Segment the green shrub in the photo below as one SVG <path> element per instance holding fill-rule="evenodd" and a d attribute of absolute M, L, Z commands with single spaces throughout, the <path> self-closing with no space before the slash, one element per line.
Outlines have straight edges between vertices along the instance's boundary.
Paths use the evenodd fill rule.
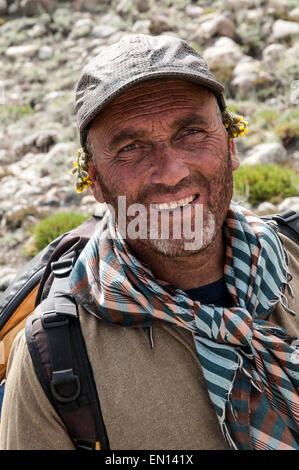
<path fill-rule="evenodd" d="M 81 213 L 71 212 L 59 212 L 51 216 L 44 218 L 34 227 L 30 229 L 33 235 L 33 241 L 30 247 L 26 251 L 25 256 L 33 256 L 43 249 L 45 247 L 52 241 L 62 234 L 71 230 L 78 226 L 90 217 L 85 215 Z"/>
<path fill-rule="evenodd" d="M 299 177 L 295 172 L 288 168 L 273 164 L 266 165 L 242 165 L 234 174 L 234 200 L 244 197 L 253 205 L 257 205 L 262 202 L 267 201 L 274 203 L 279 203 L 285 198 L 298 195 L 299 191 Z"/>
<path fill-rule="evenodd" d="M 273 125 L 275 125 L 280 115 L 279 111 L 270 107 L 266 106 L 260 108 L 255 112 L 253 117 L 252 120 L 252 124 L 256 124 L 260 126 L 261 127 L 268 128 L 272 128 Z"/>

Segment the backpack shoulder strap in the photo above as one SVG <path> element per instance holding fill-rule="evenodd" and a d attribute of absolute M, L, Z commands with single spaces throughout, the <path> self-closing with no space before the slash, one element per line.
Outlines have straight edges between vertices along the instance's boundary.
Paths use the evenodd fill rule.
<path fill-rule="evenodd" d="M 299 246 L 299 213 L 292 210 L 288 210 L 275 215 L 262 216 L 262 219 L 266 221 L 271 224 L 273 220 L 279 232 L 280 232 L 289 238 L 293 241 Z"/>
<path fill-rule="evenodd" d="M 103 419 L 99 400 L 93 375 L 80 326 L 76 304 L 69 291 L 68 278 L 71 272 L 75 257 L 74 252 L 57 261 L 52 263 L 52 271 L 54 275 L 53 288 L 48 298 L 43 301 L 35 313 L 27 319 L 25 332 L 28 347 L 36 373 L 46 395 L 64 423 L 77 449 L 84 450 L 90 450 L 109 449 L 109 443 Z"/>

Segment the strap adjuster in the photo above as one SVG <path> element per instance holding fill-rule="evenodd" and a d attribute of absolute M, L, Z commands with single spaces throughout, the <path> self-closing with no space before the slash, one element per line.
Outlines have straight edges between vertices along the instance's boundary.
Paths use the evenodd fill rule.
<path fill-rule="evenodd" d="M 66 277 L 70 274 L 73 267 L 74 262 L 74 258 L 73 257 L 71 258 L 61 259 L 57 261 L 51 263 L 51 269 L 53 273 L 56 278 L 62 278 Z"/>
<path fill-rule="evenodd" d="M 63 315 L 59 315 L 54 311 L 47 311 L 42 313 L 41 317 L 41 321 L 44 329 L 46 329 L 58 327 L 66 325 L 69 323 L 69 318 Z"/>
<path fill-rule="evenodd" d="M 74 374 L 72 369 L 65 370 L 55 371 L 52 373 L 52 379 L 50 383 L 51 390 L 53 395 L 58 402 L 65 404 L 69 403 L 76 400 L 79 396 L 81 392 L 81 386 L 80 381 L 78 376 Z M 75 384 L 75 392 L 68 396 L 64 396 L 57 392 L 56 386 L 68 385 L 72 385 L 70 384 Z"/>

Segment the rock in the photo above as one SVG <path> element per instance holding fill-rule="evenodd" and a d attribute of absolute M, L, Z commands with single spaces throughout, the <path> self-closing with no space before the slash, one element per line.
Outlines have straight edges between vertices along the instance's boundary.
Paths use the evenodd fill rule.
<path fill-rule="evenodd" d="M 237 63 L 241 60 L 243 54 L 238 44 L 231 39 L 227 37 L 221 37 L 216 41 L 214 45 L 204 50 L 203 55 L 204 58 L 212 69 L 220 69 L 226 67 L 235 67 Z"/>
<path fill-rule="evenodd" d="M 118 14 L 112 13 L 108 13 L 101 17 L 101 24 L 106 25 L 114 26 L 118 29 L 121 29 L 124 24 L 123 20 L 122 19 Z"/>
<path fill-rule="evenodd" d="M 262 57 L 263 61 L 267 63 L 272 66 L 274 62 L 280 61 L 285 51 L 285 47 L 281 44 L 275 43 L 269 45 L 263 50 Z"/>
<path fill-rule="evenodd" d="M 47 130 L 43 130 L 29 136 L 24 139 L 19 143 L 14 146 L 14 151 L 18 156 L 22 156 L 30 152 L 39 150 L 44 152 L 48 151 L 51 146 L 57 142 L 58 136 L 56 131 Z"/>
<path fill-rule="evenodd" d="M 216 13 L 212 13 L 203 16 L 199 20 L 199 26 L 196 31 L 195 36 L 195 40 L 209 39 L 216 35 L 221 36 L 225 36 L 233 38 L 235 33 L 235 28 L 234 24 L 232 20 L 223 15 Z"/>
<path fill-rule="evenodd" d="M 23 13 L 27 16 L 37 16 L 40 10 L 40 5 L 38 1 L 36 0 L 21 0 L 20 6 L 21 6 Z"/>
<path fill-rule="evenodd" d="M 201 16 L 203 14 L 204 10 L 203 8 L 197 5 L 192 4 L 188 4 L 185 9 L 185 14 L 193 18 L 197 18 Z"/>
<path fill-rule="evenodd" d="M 132 27 L 132 32 L 136 34 L 149 34 L 150 32 L 151 21 L 149 20 L 137 20 Z"/>
<path fill-rule="evenodd" d="M 262 215 L 266 215 L 275 213 L 277 210 L 275 205 L 267 201 L 259 204 L 256 210 L 257 214 L 261 216 Z"/>
<path fill-rule="evenodd" d="M 297 212 L 299 212 L 299 197 L 297 196 L 295 197 L 290 197 L 286 198 L 283 202 L 279 204 L 278 208 L 278 212 L 281 212 L 287 210 L 293 210 Z"/>
<path fill-rule="evenodd" d="M 26 16 L 35 16 L 40 14 L 43 10 L 47 12 L 48 13 L 52 14 L 56 8 L 57 4 L 57 0 L 21 0 L 21 1 L 20 5 L 23 12 Z"/>
<path fill-rule="evenodd" d="M 93 27 L 93 23 L 90 18 L 85 18 L 76 22 L 73 27 L 70 36 L 72 39 L 76 39 L 87 36 L 91 33 Z"/>
<path fill-rule="evenodd" d="M 28 57 L 34 57 L 38 49 L 38 45 L 36 44 L 26 44 L 28 45 L 14 46 L 8 47 L 5 53 L 6 56 L 11 58 Z"/>
<path fill-rule="evenodd" d="M 14 15 L 20 11 L 20 5 L 17 3 L 13 3 L 8 6 L 8 14 L 10 15 Z"/>
<path fill-rule="evenodd" d="M 99 38 L 107 38 L 109 37 L 118 31 L 117 27 L 109 25 L 101 24 L 102 25 L 95 26 L 92 31 L 92 36 Z"/>
<path fill-rule="evenodd" d="M 135 8 L 134 0 L 118 0 L 113 2 L 112 6 L 118 14 L 125 15 L 132 14 Z"/>
<path fill-rule="evenodd" d="M 293 20 L 298 21 L 299 21 L 299 7 L 293 9 L 288 13 L 288 17 Z"/>
<path fill-rule="evenodd" d="M 36 38 L 41 37 L 47 34 L 47 29 L 45 25 L 44 24 L 36 23 L 38 24 L 34 25 L 32 29 L 28 32 L 28 36 L 29 36 L 32 38 Z"/>
<path fill-rule="evenodd" d="M 148 11 L 150 7 L 150 1 L 148 0 L 135 0 L 135 5 L 138 11 L 142 13 Z"/>
<path fill-rule="evenodd" d="M 260 22 L 262 19 L 264 15 L 264 12 L 262 8 L 257 8 L 255 9 L 246 11 L 246 20 L 249 22 Z"/>
<path fill-rule="evenodd" d="M 282 14 L 283 13 L 287 11 L 288 7 L 288 1 L 286 0 L 268 0 L 267 5 L 267 9 L 268 13 Z"/>
<path fill-rule="evenodd" d="M 152 13 L 150 17 L 151 22 L 150 29 L 150 33 L 154 35 L 159 35 L 169 31 L 169 18 L 164 14 L 162 14 L 158 12 L 154 13 Z"/>
<path fill-rule="evenodd" d="M 248 155 L 242 162 L 242 164 L 247 164 L 252 165 L 261 164 L 278 163 L 282 162 L 286 159 L 287 155 L 286 149 L 280 143 L 274 142 L 272 143 L 266 143 L 260 144 L 254 147 L 250 151 Z"/>
<path fill-rule="evenodd" d="M 99 3 L 99 0 L 75 0 L 74 5 L 74 7 L 76 11 L 80 11 L 84 10 L 93 13 L 101 12 L 103 11 L 103 7 L 105 7 L 105 4 L 109 5 L 110 1 L 111 0 L 101 0 Z"/>
<path fill-rule="evenodd" d="M 5 0 L 0 0 L 0 15 L 2 15 L 6 14 L 7 10 L 7 1 Z"/>
<path fill-rule="evenodd" d="M 9 267 L 0 267 L 0 291 L 5 291 L 6 289 L 12 282 L 15 278 L 17 274 L 17 273 L 13 268 Z"/>
<path fill-rule="evenodd" d="M 242 10 L 242 9 L 246 10 L 248 9 L 257 7 L 259 3 L 259 0 L 240 0 L 237 2 L 234 0 L 224 0 L 223 2 L 224 6 L 231 8 L 229 9 L 238 10 Z"/>
<path fill-rule="evenodd" d="M 45 45 L 40 48 L 38 52 L 38 58 L 41 60 L 46 60 L 50 59 L 53 55 L 53 49 L 51 46 L 47 46 Z"/>
<path fill-rule="evenodd" d="M 56 143 L 58 139 L 58 135 L 56 131 L 49 130 L 45 130 L 45 131 L 38 132 L 35 139 L 35 145 L 38 150 L 43 152 L 47 152 L 51 146 L 52 146 Z"/>
<path fill-rule="evenodd" d="M 231 86 L 235 88 L 237 93 L 240 98 L 245 98 L 250 93 L 255 92 L 257 86 L 264 85 L 271 81 L 271 77 L 263 68 L 260 62 L 251 58 L 250 56 L 244 56 L 234 69 L 231 84 Z"/>
<path fill-rule="evenodd" d="M 272 30 L 272 33 L 274 40 L 281 39 L 290 35 L 299 35 L 299 24 L 295 22 L 278 19 L 274 22 Z"/>

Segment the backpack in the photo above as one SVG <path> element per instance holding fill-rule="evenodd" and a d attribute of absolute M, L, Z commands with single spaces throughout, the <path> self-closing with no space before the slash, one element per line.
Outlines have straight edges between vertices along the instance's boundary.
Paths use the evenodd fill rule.
<path fill-rule="evenodd" d="M 7 358 L 13 341 L 17 333 L 25 327 L 26 340 L 36 374 L 48 399 L 64 423 L 77 450 L 109 450 L 109 441 L 101 410 L 100 402 L 80 326 L 76 304 L 69 291 L 68 278 L 80 253 L 94 232 L 103 228 L 103 222 L 101 218 L 94 216 L 75 229 L 62 235 L 52 242 L 27 264 L 14 281 L 0 297 L 0 346 L 4 344 L 5 359 L 1 362 L 1 347 L 0 351 L 0 410 L 5 387 L 5 378 Z M 299 245 L 299 214 L 291 210 L 276 215 L 262 216 L 262 218 L 277 231 L 282 233 Z M 33 311 L 40 305 L 39 311 Z"/>

